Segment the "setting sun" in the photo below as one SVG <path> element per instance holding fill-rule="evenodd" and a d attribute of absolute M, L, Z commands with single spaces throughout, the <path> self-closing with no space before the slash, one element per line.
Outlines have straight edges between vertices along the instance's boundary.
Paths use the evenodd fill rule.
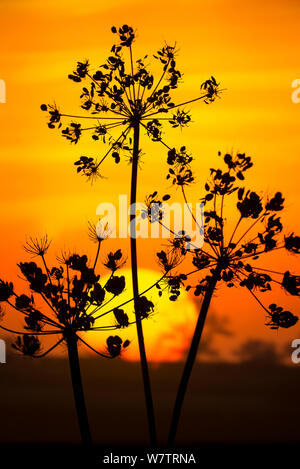
<path fill-rule="evenodd" d="M 152 362 L 174 362 L 183 359 L 190 340 L 192 336 L 197 315 L 196 307 L 187 293 L 183 291 L 176 302 L 170 302 L 168 299 L 168 292 L 164 290 L 162 298 L 158 296 L 158 289 L 154 288 L 147 293 L 147 297 L 154 305 L 154 310 L 147 319 L 143 321 L 143 327 L 148 359 Z M 113 335 L 118 334 L 123 340 L 130 339 L 130 345 L 122 352 L 122 356 L 125 360 L 134 361 L 139 359 L 139 352 L 136 337 L 136 328 L 134 323 L 129 328 L 113 331 Z M 156 271 L 145 269 L 141 269 L 139 273 L 139 285 L 141 293 L 146 290 L 152 285 L 155 284 L 160 277 L 160 273 Z M 131 272 L 127 269 L 121 272 L 125 277 L 126 281 L 126 290 L 121 294 L 121 299 L 118 297 L 109 303 L 109 309 L 116 307 L 122 302 L 126 302 L 132 298 L 132 287 Z M 81 336 L 87 339 L 87 342 L 96 349 L 103 352 L 103 347 L 104 339 L 110 334 L 106 332 L 91 331 Z M 123 308 L 131 319 L 133 316 L 133 302 L 131 302 Z M 101 325 L 105 325 L 105 320 L 101 318 Z M 95 322 L 95 328 L 100 322 L 100 320 Z M 105 277 L 101 281 L 105 283 Z M 82 352 L 85 348 L 83 345 Z"/>
<path fill-rule="evenodd" d="M 257 460 L 256 445 L 265 444 L 269 468 L 271 455 L 281 448 L 285 456 L 291 451 L 285 443 L 298 443 L 300 341 L 299 208 L 300 138 L 299 0 L 226 0 L 154 0 L 150 2 L 133 0 L 1 0 L 0 108 L 1 150 L 0 198 L 2 228 L 0 232 L 0 414 L 3 419 L 1 454 L 10 455 L 15 443 L 23 468 L 27 454 L 41 465 L 52 454 L 58 468 L 60 451 L 66 458 L 66 466 L 74 469 L 69 453 L 76 458 L 79 438 L 84 448 L 83 468 L 107 461 L 101 451 L 109 447 L 109 461 L 123 462 L 112 454 L 132 444 L 131 466 L 147 460 L 144 454 L 134 455 L 136 450 L 180 447 L 197 448 L 197 464 L 203 465 L 205 451 L 221 459 L 221 465 L 236 458 L 239 444 L 246 443 Z"/>

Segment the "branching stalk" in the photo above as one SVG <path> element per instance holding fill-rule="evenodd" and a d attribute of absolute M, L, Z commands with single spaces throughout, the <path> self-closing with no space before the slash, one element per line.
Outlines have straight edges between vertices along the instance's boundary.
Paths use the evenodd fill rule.
<path fill-rule="evenodd" d="M 92 442 L 87 412 L 83 388 L 78 353 L 77 337 L 74 333 L 67 336 L 67 343 L 69 362 L 74 396 L 75 404 L 79 426 L 83 445 L 87 448 L 91 447 Z"/>
<path fill-rule="evenodd" d="M 130 224 L 131 262 L 132 276 L 133 292 L 135 311 L 137 332 L 140 356 L 146 403 L 149 430 L 151 446 L 156 446 L 156 428 L 154 411 L 151 387 L 149 373 L 148 365 L 145 348 L 142 324 L 138 303 L 139 295 L 138 281 L 137 260 L 136 235 L 136 215 L 134 212 L 130 217 Z M 139 153 L 140 122 L 139 122 L 138 118 L 134 124 L 133 162 L 132 160 L 131 192 L 130 203 L 132 208 L 136 205 L 137 182 L 137 177 Z"/>
<path fill-rule="evenodd" d="M 168 444 L 170 447 L 174 444 L 185 395 L 198 350 L 207 314 L 215 288 L 221 271 L 221 267 L 217 266 L 210 281 L 209 285 L 204 297 L 194 333 L 181 379 L 178 390 L 173 411 L 171 423 L 168 440 Z"/>

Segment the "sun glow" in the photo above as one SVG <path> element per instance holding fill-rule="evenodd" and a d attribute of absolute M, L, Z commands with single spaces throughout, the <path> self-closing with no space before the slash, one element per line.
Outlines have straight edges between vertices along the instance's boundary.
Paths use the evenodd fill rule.
<path fill-rule="evenodd" d="M 182 292 L 179 298 L 176 302 L 169 301 L 167 291 L 164 291 L 162 297 L 159 297 L 157 288 L 154 288 L 146 294 L 147 298 L 153 302 L 154 306 L 154 311 L 147 319 L 143 320 L 143 327 L 148 359 L 153 362 L 177 361 L 182 359 L 190 341 L 193 331 L 197 313 L 195 306 L 185 291 Z M 139 360 L 139 354 L 135 323 L 127 328 L 110 332 L 101 332 L 93 331 L 86 333 L 83 337 L 90 345 L 100 351 L 103 351 L 103 345 L 106 339 L 110 335 L 119 335 L 124 340 L 130 340 L 130 346 L 123 352 L 122 356 L 125 360 L 134 361 Z M 159 279 L 160 273 L 153 270 L 141 269 L 139 272 L 139 289 L 142 293 Z M 126 280 L 126 291 L 110 303 L 109 309 L 116 307 L 120 304 L 132 298 L 132 290 L 131 271 L 127 269 L 119 273 L 125 276 Z M 130 321 L 133 316 L 133 302 L 130 303 L 124 307 L 124 311 L 129 315 Z M 106 320 L 102 318 L 96 322 L 95 325 L 104 325 Z"/>

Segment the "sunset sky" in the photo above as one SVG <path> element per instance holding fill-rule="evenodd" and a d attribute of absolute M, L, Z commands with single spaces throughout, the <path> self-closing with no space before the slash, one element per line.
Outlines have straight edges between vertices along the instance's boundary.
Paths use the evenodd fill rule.
<path fill-rule="evenodd" d="M 105 153 L 105 146 L 85 135 L 77 145 L 71 145 L 55 130 L 48 130 L 45 113 L 40 110 L 41 103 L 57 103 L 62 110 L 79 113 L 80 86 L 67 79 L 78 61 L 88 59 L 95 68 L 104 62 L 115 39 L 109 28 L 127 23 L 138 31 L 134 51 L 136 58 L 156 52 L 165 42 L 178 44 L 178 66 L 184 73 L 183 82 L 176 93 L 178 103 L 198 96 L 201 83 L 212 75 L 226 88 L 220 100 L 209 106 L 199 102 L 189 105 L 193 120 L 190 126 L 182 131 L 166 126 L 164 139 L 171 146 L 186 145 L 195 157 L 194 168 L 198 181 L 187 191 L 190 202 L 197 202 L 210 168 L 220 164 L 217 152 L 242 151 L 252 156 L 255 165 L 248 173 L 245 185 L 267 196 L 281 190 L 286 200 L 283 219 L 287 232 L 300 232 L 299 209 L 300 139 L 300 105 L 292 102 L 292 81 L 300 77 L 299 49 L 300 45 L 299 25 L 300 5 L 299 0 L 273 0 L 245 2 L 230 0 L 143 1 L 61 0 L 44 1 L 32 0 L 0 0 L 0 79 L 5 80 L 7 91 L 6 104 L 0 104 L 1 191 L 0 276 L 13 281 L 18 274 L 16 262 L 27 259 L 22 247 L 28 236 L 48 233 L 53 240 L 53 256 L 66 247 L 92 252 L 93 247 L 87 239 L 87 221 L 96 219 L 96 207 L 101 202 L 117 202 L 119 194 L 129 194 L 130 167 L 125 160 L 116 166 L 112 158 L 106 161 L 102 169 L 104 177 L 92 186 L 76 173 L 73 163 L 82 155 L 97 157 Z M 224 286 L 219 288 L 213 301 L 212 311 L 221 318 L 227 317 L 232 336 L 217 335 L 215 346 L 223 349 L 222 356 L 229 357 L 239 344 L 250 338 L 273 341 L 282 346 L 300 336 L 299 324 L 289 330 L 272 331 L 266 327 L 264 313 L 247 292 L 241 289 L 228 289 Z M 178 195 L 165 178 L 167 171 L 165 148 L 152 142 L 142 133 L 141 145 L 144 154 L 138 180 L 138 200 L 143 201 L 145 196 L 156 189 Z M 160 331 L 159 313 L 144 327 L 154 333 L 154 327 L 159 330 L 149 352 L 150 358 L 157 361 L 172 359 L 170 350 L 156 356 L 157 344 L 165 339 L 176 345 L 176 358 L 182 358 L 188 341 L 177 335 L 179 326 L 190 336 L 192 316 L 196 317 L 197 306 L 192 297 L 185 296 L 178 311 L 178 323 L 172 319 L 170 326 L 171 340 L 168 335 L 166 316 Z M 146 240 L 138 243 L 140 268 L 159 272 L 155 259 L 158 245 Z M 264 258 L 263 265 L 271 269 L 297 271 L 297 259 L 284 253 Z M 266 304 L 275 302 L 300 315 L 299 300 L 286 295 L 279 287 L 273 294 L 260 296 Z M 121 245 L 130 258 L 128 241 L 107 241 L 106 251 Z M 167 314 L 172 305 L 164 303 L 161 310 Z M 9 323 L 20 325 L 21 321 L 11 317 Z M 148 286 L 142 271 L 140 283 Z M 228 205 L 228 219 L 235 215 Z M 99 337 L 99 345 L 105 340 Z"/>

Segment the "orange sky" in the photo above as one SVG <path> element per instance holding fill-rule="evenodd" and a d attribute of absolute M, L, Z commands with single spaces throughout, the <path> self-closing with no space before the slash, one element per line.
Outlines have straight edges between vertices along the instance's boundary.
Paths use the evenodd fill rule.
<path fill-rule="evenodd" d="M 285 224 L 288 231 L 300 232 L 300 224 L 297 206 L 299 194 L 299 148 L 300 104 L 291 103 L 292 81 L 300 76 L 299 54 L 300 44 L 299 27 L 300 5 L 297 0 L 253 1 L 249 3 L 229 0 L 201 1 L 141 1 L 57 0 L 41 2 L 37 0 L 2 0 L 0 10 L 0 79 L 6 80 L 7 104 L 0 104 L 1 159 L 0 188 L 1 221 L 0 242 L 1 276 L 14 278 L 17 273 L 15 262 L 23 258 L 22 245 L 27 235 L 49 232 L 57 251 L 64 246 L 82 246 L 88 220 L 94 218 L 97 205 L 102 201 L 115 201 L 118 193 L 128 193 L 130 167 L 124 162 L 116 167 L 112 160 L 107 161 L 103 170 L 108 178 L 100 180 L 92 187 L 74 172 L 73 162 L 82 155 L 97 156 L 104 152 L 103 146 L 85 136 L 77 146 L 70 145 L 58 133 L 47 128 L 44 114 L 40 110 L 40 103 L 56 101 L 65 110 L 78 111 L 79 87 L 66 78 L 78 60 L 88 58 L 96 66 L 103 63 L 113 41 L 109 26 L 128 23 L 138 30 L 135 52 L 137 56 L 156 51 L 166 41 L 177 42 L 179 49 L 178 66 L 184 71 L 184 81 L 177 93 L 178 101 L 199 95 L 199 84 L 212 74 L 227 88 L 222 98 L 211 106 L 196 103 L 190 106 L 194 122 L 182 132 L 177 129 L 168 131 L 164 139 L 171 145 L 187 144 L 196 159 L 194 167 L 198 174 L 199 185 L 190 189 L 189 199 L 195 201 L 211 167 L 217 164 L 217 151 L 239 150 L 251 154 L 256 166 L 248 174 L 248 185 L 267 194 L 281 189 L 286 198 Z M 221 287 L 213 303 L 214 312 L 229 315 L 235 338 L 218 340 L 226 350 L 250 337 L 286 343 L 299 336 L 299 325 L 288 331 L 269 331 L 264 324 L 264 315 L 245 291 L 233 292 Z M 155 174 L 155 189 L 159 183 L 162 193 L 169 190 L 164 177 L 166 170 L 164 149 L 142 136 L 142 147 L 145 154 L 139 178 L 139 200 L 154 190 L 152 178 Z M 155 251 L 148 240 L 147 248 L 139 257 L 140 267 L 155 268 Z M 299 313 L 299 303 L 279 290 L 274 294 L 279 303 Z M 281 266 L 284 259 L 278 255 L 270 259 L 269 268 Z M 288 257 L 287 266 L 295 271 L 296 260 Z"/>

